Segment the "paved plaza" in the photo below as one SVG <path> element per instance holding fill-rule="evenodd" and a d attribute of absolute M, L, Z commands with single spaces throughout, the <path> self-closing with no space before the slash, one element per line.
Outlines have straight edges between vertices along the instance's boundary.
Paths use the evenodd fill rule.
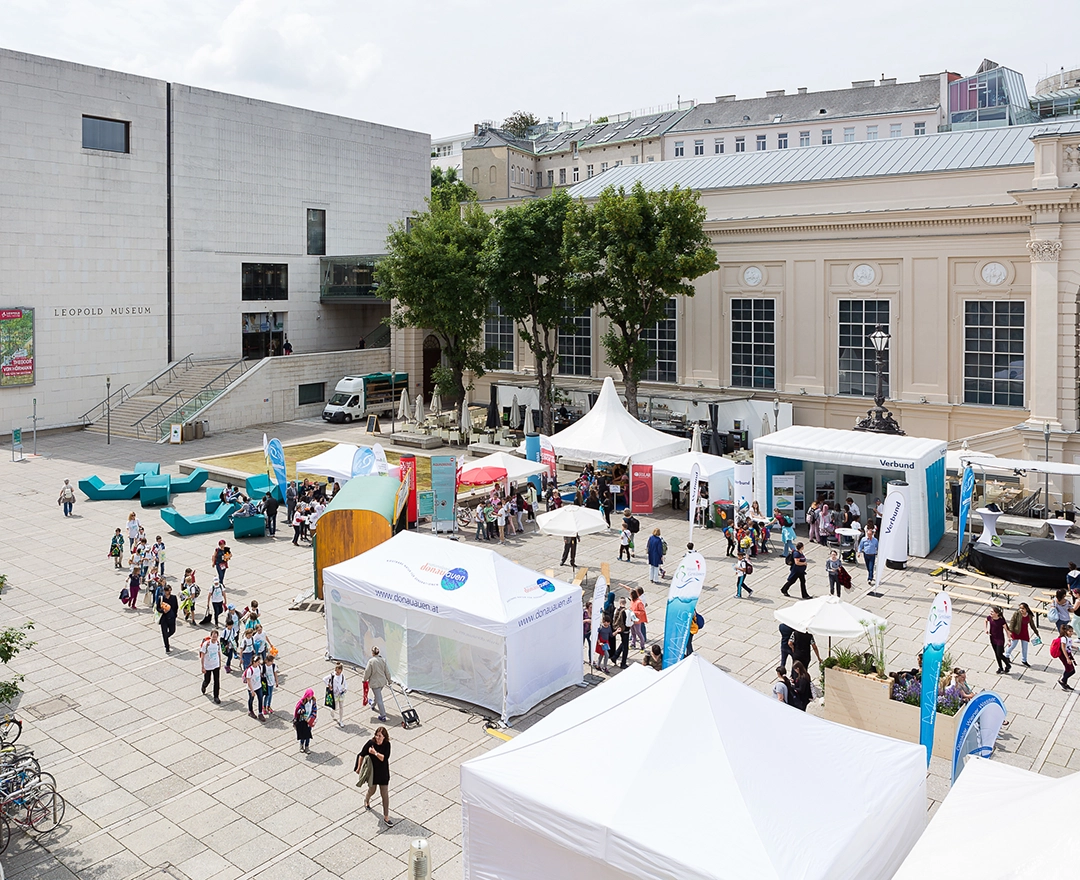
<path fill-rule="evenodd" d="M 226 581 L 229 599 L 240 607 L 257 598 L 269 638 L 280 651 L 276 712 L 264 725 L 248 716 L 239 675 L 222 676 L 222 705 L 201 694 L 197 646 L 208 630 L 180 622 L 168 657 L 149 607 L 129 610 L 117 600 L 125 578 L 107 557 L 110 536 L 136 510 L 150 537 L 165 536 L 169 582 L 177 588 L 185 567 L 197 568 L 205 602 L 217 534 L 182 538 L 166 530 L 157 512 L 124 502 L 89 502 L 80 493 L 74 516 L 65 520 L 56 502 L 61 484 L 96 473 L 110 483 L 138 460 L 161 461 L 164 471 L 176 473 L 175 460 L 254 448 L 261 444 L 262 428 L 174 447 L 75 433 L 38 438 L 38 458 L 15 464 L 4 450 L 0 477 L 5 514 L 0 543 L 0 571 L 9 577 L 0 605 L 0 626 L 33 620 L 36 645 L 11 665 L 27 677 L 16 713 L 24 722 L 22 741 L 31 745 L 69 803 L 63 826 L 41 840 L 16 832 L 2 861 L 7 878 L 46 880 L 101 878 L 384 880 L 405 877 L 409 842 L 428 837 L 439 880 L 462 877 L 459 764 L 501 743 L 484 726 L 496 713 L 440 698 L 411 694 L 423 726 L 406 732 L 389 700 L 392 753 L 390 795 L 394 827 L 382 826 L 378 812 L 365 812 L 352 770 L 356 753 L 378 723 L 361 705 L 361 673 L 352 670 L 344 730 L 322 708 L 308 755 L 300 754 L 290 720 L 296 700 L 310 686 L 321 699 L 323 675 L 330 671 L 321 610 L 289 611 L 289 605 L 312 581 L 311 550 L 291 546 L 291 529 L 274 539 L 230 540 L 234 555 Z M 1070 725 L 1077 697 L 1055 687 L 1061 670 L 1048 656 L 1048 623 L 1029 670 L 1016 663 L 1010 676 L 999 676 L 983 625 L 986 609 L 957 601 L 949 650 L 976 689 L 993 688 L 1004 698 L 1012 721 L 999 738 L 995 759 L 1056 777 L 1080 768 L 1080 733 Z M 720 532 L 697 529 L 694 538 L 711 566 L 699 607 L 707 626 L 694 638 L 695 651 L 758 691 L 770 692 L 780 651 L 773 611 L 787 602 L 778 592 L 787 569 L 776 555 L 762 558 L 749 579 L 754 599 L 734 599 L 734 576 Z M 913 667 L 929 605 L 932 560 L 914 560 L 904 573 L 888 572 L 880 598 L 867 595 L 865 573 L 860 568 L 848 600 L 888 618 L 889 668 Z M 589 585 L 601 562 L 610 562 L 614 583 L 649 587 L 643 540 L 657 524 L 671 547 L 670 569 L 686 539 L 687 525 L 665 508 L 656 517 L 644 517 L 636 562 L 618 562 L 616 535 L 583 538 L 577 564 L 590 567 Z M 557 570 L 563 540 L 537 535 L 531 526 L 525 536 L 510 540 L 501 552 L 527 567 Z M 364 443 L 361 429 L 328 427 L 314 420 L 283 423 L 268 430 L 287 444 L 321 438 Z M 572 687 L 513 722 L 512 735 L 584 691 Z M 647 591 L 650 642 L 662 635 L 665 586 Z M 809 549 L 809 592 L 827 594 L 823 547 Z M 928 783 L 931 811 L 947 792 L 947 764 L 934 758 Z M 181 512 L 201 512 L 202 494 L 174 496 Z M 610 756 L 616 757 L 634 731 L 611 731 Z M 948 558 L 956 538 L 947 534 L 933 560 Z M 600 685 L 605 677 L 586 673 L 588 686 Z M 799 742 L 791 742 L 790 760 L 798 760 Z M 642 792 L 663 780 L 642 780 Z"/>

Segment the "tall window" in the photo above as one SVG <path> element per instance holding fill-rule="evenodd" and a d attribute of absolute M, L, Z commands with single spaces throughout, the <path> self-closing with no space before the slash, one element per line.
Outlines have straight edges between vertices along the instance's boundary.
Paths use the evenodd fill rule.
<path fill-rule="evenodd" d="M 630 156 L 630 164 L 633 165 L 639 164 L 639 156 L 635 154 Z"/>
<path fill-rule="evenodd" d="M 916 136 L 925 135 L 926 133 L 926 122 L 915 122 L 914 125 L 914 133 Z"/>
<path fill-rule="evenodd" d="M 512 319 L 502 314 L 501 305 L 495 300 L 491 300 L 489 308 L 489 313 L 485 321 L 485 348 L 500 350 L 500 356 L 496 369 L 505 370 L 512 370 L 514 365 L 514 323 Z"/>
<path fill-rule="evenodd" d="M 572 181 L 575 183 L 579 182 L 580 177 L 579 168 L 580 167 L 574 166 L 572 170 Z"/>
<path fill-rule="evenodd" d="M 128 122 L 100 118 L 88 116 L 82 116 L 82 148 L 126 153 L 130 151 Z"/>
<path fill-rule="evenodd" d="M 547 177 L 547 187 L 552 188 L 554 185 L 554 169 L 550 169 L 546 171 Z"/>
<path fill-rule="evenodd" d="M 242 300 L 247 301 L 270 300 L 288 300 L 288 264 L 272 264 L 242 263 Z"/>
<path fill-rule="evenodd" d="M 799 147 L 806 147 L 810 146 L 811 140 L 811 136 L 809 131 L 801 131 L 799 135 Z"/>
<path fill-rule="evenodd" d="M 756 149 L 759 151 L 763 151 L 767 149 L 766 135 L 762 134 L 756 136 Z"/>
<path fill-rule="evenodd" d="M 868 125 L 866 139 L 869 141 L 878 139 L 878 125 Z"/>
<path fill-rule="evenodd" d="M 677 341 L 676 318 L 676 299 L 670 298 L 665 306 L 666 317 L 655 326 L 642 332 L 642 338 L 647 344 L 649 353 L 655 356 L 655 363 L 643 376 L 644 380 L 673 383 L 677 381 Z"/>
<path fill-rule="evenodd" d="M 674 147 L 674 153 L 675 157 L 684 157 L 684 141 L 676 141 Z"/>
<path fill-rule="evenodd" d="M 565 185 L 566 181 L 566 168 L 559 168 L 559 185 Z"/>
<path fill-rule="evenodd" d="M 845 127 L 843 130 L 843 139 L 845 143 L 851 143 L 855 141 L 855 127 Z"/>
<path fill-rule="evenodd" d="M 732 386 L 769 389 L 775 388 L 775 301 L 771 299 L 747 299 L 732 299 L 731 310 Z"/>
<path fill-rule="evenodd" d="M 594 175 L 594 164 L 586 164 L 586 177 L 591 179 Z"/>
<path fill-rule="evenodd" d="M 902 123 L 895 123 L 890 125 L 890 138 L 896 138 L 902 136 Z"/>
<path fill-rule="evenodd" d="M 696 139 L 694 142 L 694 155 L 699 156 L 704 155 L 704 139 Z"/>
<path fill-rule="evenodd" d="M 601 165 L 601 173 L 606 172 L 608 169 L 608 162 L 602 162 Z"/>
<path fill-rule="evenodd" d="M 745 137 L 735 137 L 735 152 L 740 153 L 745 151 Z"/>
<path fill-rule="evenodd" d="M 1022 407 L 1024 403 L 1024 332 L 1025 306 L 1022 301 L 966 301 L 965 306 L 964 376 L 964 403 L 999 406 Z"/>
<path fill-rule="evenodd" d="M 573 330 L 560 330 L 558 336 L 559 373 L 563 375 L 591 376 L 592 372 L 591 356 L 592 328 L 591 314 L 587 313 L 573 317 Z"/>
<path fill-rule="evenodd" d="M 307 213 L 307 255 L 326 255 L 326 211 L 321 209 L 308 208 Z"/>
<path fill-rule="evenodd" d="M 876 352 L 869 338 L 879 324 L 887 333 L 889 328 L 889 302 L 885 300 L 839 300 L 839 311 L 838 394 L 872 397 L 876 394 Z M 890 352 L 887 348 L 885 354 L 883 390 L 887 398 L 889 393 Z"/>
<path fill-rule="evenodd" d="M 788 133 L 779 133 L 778 136 L 777 149 L 788 149 Z"/>
<path fill-rule="evenodd" d="M 821 133 L 821 144 L 824 145 L 832 144 L 833 141 L 832 136 L 832 129 L 824 129 Z"/>
<path fill-rule="evenodd" d="M 725 152 L 724 147 L 724 138 L 714 138 L 714 154 L 722 154 Z"/>

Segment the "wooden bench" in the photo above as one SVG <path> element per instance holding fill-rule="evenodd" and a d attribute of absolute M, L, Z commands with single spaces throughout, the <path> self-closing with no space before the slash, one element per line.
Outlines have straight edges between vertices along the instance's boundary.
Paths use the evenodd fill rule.
<path fill-rule="evenodd" d="M 956 593 L 946 590 L 950 598 L 954 600 L 961 600 L 973 602 L 979 604 L 991 604 L 991 600 L 986 596 L 970 596 Z M 927 591 L 935 595 L 941 591 L 934 587 L 926 587 Z"/>
<path fill-rule="evenodd" d="M 1005 605 L 1010 605 L 1013 598 L 1017 598 L 1020 594 L 1017 592 L 1004 590 L 997 586 L 984 587 L 973 584 L 958 584 L 954 581 L 950 581 L 943 578 L 938 578 L 933 581 L 947 590 L 952 586 L 961 586 L 965 589 L 987 594 L 995 598 L 1002 598 Z"/>
<path fill-rule="evenodd" d="M 574 586 L 579 586 L 584 589 L 587 585 L 587 576 L 589 571 L 587 567 L 578 568 L 575 578 L 572 582 Z"/>
<path fill-rule="evenodd" d="M 969 576 L 978 579 L 987 581 L 996 586 L 1002 586 L 1008 582 L 968 569 L 961 569 L 957 567 L 952 563 L 942 563 L 942 580 L 948 580 L 950 574 L 959 577 Z"/>

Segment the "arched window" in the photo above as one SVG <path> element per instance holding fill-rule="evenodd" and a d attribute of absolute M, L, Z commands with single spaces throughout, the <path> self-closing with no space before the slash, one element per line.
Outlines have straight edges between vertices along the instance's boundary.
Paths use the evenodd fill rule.
<path fill-rule="evenodd" d="M 493 184 L 497 182 L 497 168 L 495 165 L 491 165 L 489 169 L 489 183 Z"/>
<path fill-rule="evenodd" d="M 472 184 L 479 184 L 480 180 L 480 176 L 479 167 L 477 166 L 472 169 Z"/>

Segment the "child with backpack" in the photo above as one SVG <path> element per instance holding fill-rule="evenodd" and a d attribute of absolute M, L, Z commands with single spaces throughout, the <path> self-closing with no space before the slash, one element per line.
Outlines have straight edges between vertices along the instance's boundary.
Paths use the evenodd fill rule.
<path fill-rule="evenodd" d="M 121 529 L 117 528 L 111 541 L 110 548 L 108 555 L 112 558 L 116 569 L 122 569 L 122 560 L 124 544 L 124 540 Z"/>
<path fill-rule="evenodd" d="M 1072 638 L 1074 634 L 1073 626 L 1066 624 L 1061 627 L 1061 635 L 1053 640 L 1050 647 L 1050 655 L 1055 658 L 1060 659 L 1064 668 L 1064 672 L 1058 683 L 1065 691 L 1072 691 L 1073 687 L 1068 684 L 1068 680 L 1075 672 L 1075 667 Z"/>
<path fill-rule="evenodd" d="M 741 551 L 734 566 L 737 575 L 736 592 L 736 598 L 740 598 L 744 589 L 750 598 L 754 594 L 752 589 L 745 585 L 745 579 L 748 574 L 752 573 L 753 567 L 749 560 Z"/>

